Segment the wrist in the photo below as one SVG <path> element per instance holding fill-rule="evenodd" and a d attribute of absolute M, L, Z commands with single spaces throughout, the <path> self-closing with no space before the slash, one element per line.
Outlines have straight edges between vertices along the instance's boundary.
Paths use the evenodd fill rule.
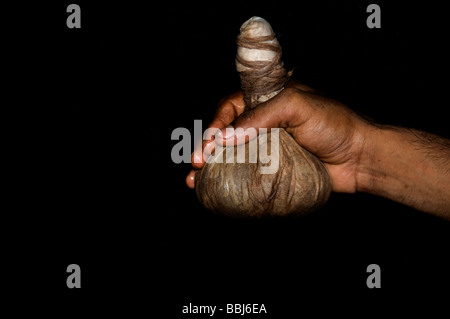
<path fill-rule="evenodd" d="M 397 127 L 372 125 L 368 124 L 364 129 L 364 141 L 356 172 L 356 191 L 369 193 L 393 200 L 423 211 L 450 219 L 449 211 L 450 203 L 448 195 L 450 191 L 450 184 L 448 180 L 449 173 L 447 161 L 449 152 L 445 151 L 446 147 L 442 139 L 440 143 L 435 141 L 437 137 L 428 135 L 426 142 L 410 130 Z"/>
<path fill-rule="evenodd" d="M 420 163 L 416 163 L 414 159 L 410 153 L 410 149 L 407 142 L 409 135 L 404 129 L 387 125 L 381 125 L 367 124 L 364 133 L 364 145 L 361 154 L 356 176 L 357 184 L 356 191 L 369 193 L 399 201 L 404 194 L 406 189 L 414 183 L 411 173 L 419 169 Z"/>
<path fill-rule="evenodd" d="M 379 185 L 383 183 L 383 177 L 387 177 L 383 170 L 383 153 L 387 148 L 386 144 L 390 143 L 389 133 L 386 128 L 382 126 L 378 126 L 368 123 L 364 123 L 360 129 L 363 141 L 360 153 L 359 160 L 357 164 L 355 177 L 356 183 L 356 192 L 362 192 L 375 193 Z"/>

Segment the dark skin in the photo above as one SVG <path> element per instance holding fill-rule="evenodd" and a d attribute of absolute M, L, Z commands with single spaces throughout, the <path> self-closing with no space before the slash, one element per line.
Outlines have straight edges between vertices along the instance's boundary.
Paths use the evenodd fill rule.
<path fill-rule="evenodd" d="M 419 131 L 389 126 L 375 125 L 360 117 L 340 102 L 321 96 L 311 88 L 292 81 L 278 96 L 244 113 L 245 105 L 241 92 L 234 93 L 221 101 L 215 116 L 209 127 L 222 130 L 214 138 L 206 141 L 194 151 L 191 161 L 194 169 L 187 175 L 186 182 L 189 188 L 195 188 L 194 171 L 202 168 L 205 162 L 205 158 L 214 148 L 216 144 L 232 143 L 236 145 L 249 141 L 238 134 L 231 136 L 225 127 L 244 128 L 285 128 L 301 146 L 317 156 L 324 164 L 332 181 L 333 191 L 347 193 L 366 192 L 385 197 L 431 214 L 450 220 L 450 141 L 435 135 Z"/>

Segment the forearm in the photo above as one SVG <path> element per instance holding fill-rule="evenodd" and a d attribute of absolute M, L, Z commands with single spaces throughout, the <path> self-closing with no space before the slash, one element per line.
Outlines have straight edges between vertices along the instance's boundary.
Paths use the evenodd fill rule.
<path fill-rule="evenodd" d="M 368 124 L 367 128 L 365 145 L 361 156 L 357 171 L 357 191 L 366 192 L 385 197 L 415 208 L 450 220 L 450 141 L 434 135 L 413 130 L 391 127 L 376 127 Z"/>

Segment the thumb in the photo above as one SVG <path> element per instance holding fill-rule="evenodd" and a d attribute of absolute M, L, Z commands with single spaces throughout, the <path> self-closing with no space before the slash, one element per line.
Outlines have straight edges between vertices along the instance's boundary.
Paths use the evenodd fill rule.
<path fill-rule="evenodd" d="M 266 132 L 273 128 L 287 127 L 290 117 L 286 107 L 282 106 L 284 104 L 277 103 L 277 97 L 274 98 L 242 113 L 232 124 L 222 129 L 218 135 L 219 139 L 216 138 L 216 143 L 220 145 L 236 145 L 243 144 L 256 137 L 261 131 Z"/>

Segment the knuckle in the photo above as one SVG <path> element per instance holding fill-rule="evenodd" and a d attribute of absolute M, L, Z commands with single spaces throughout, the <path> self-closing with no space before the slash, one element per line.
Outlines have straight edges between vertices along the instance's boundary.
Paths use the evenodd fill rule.
<path fill-rule="evenodd" d="M 256 113 L 255 109 L 250 109 L 243 113 L 239 118 L 239 123 L 242 124 L 247 123 L 251 123 L 255 121 L 256 117 Z"/>
<path fill-rule="evenodd" d="M 288 87 L 290 88 L 287 88 L 283 91 L 284 95 L 284 99 L 285 99 L 282 104 L 283 108 L 283 111 L 288 114 L 290 114 L 296 111 L 300 105 L 304 102 L 304 97 L 298 89 L 292 87 Z"/>

